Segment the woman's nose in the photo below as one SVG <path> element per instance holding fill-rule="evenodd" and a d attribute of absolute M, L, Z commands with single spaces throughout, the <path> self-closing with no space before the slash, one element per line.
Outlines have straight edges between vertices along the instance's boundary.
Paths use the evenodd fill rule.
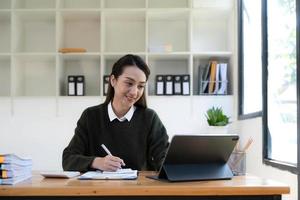
<path fill-rule="evenodd" d="M 131 96 L 136 97 L 138 93 L 138 89 L 137 86 L 132 86 L 134 87 L 131 87 L 129 92 Z"/>

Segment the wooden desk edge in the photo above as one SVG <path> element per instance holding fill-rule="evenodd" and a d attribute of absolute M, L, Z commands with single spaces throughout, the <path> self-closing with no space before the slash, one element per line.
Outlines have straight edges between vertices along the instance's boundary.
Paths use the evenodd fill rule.
<path fill-rule="evenodd" d="M 291 189 L 287 186 L 280 183 L 252 176 L 239 177 L 235 177 L 231 180 L 206 181 L 171 183 L 154 180 L 146 178 L 146 175 L 153 174 L 153 172 L 140 172 L 139 178 L 136 180 L 113 181 L 107 180 L 94 180 L 90 181 L 86 180 L 68 179 L 43 179 L 40 175 L 35 173 L 31 181 L 27 181 L 12 186 L 0 185 L 0 196 L 241 196 L 245 195 L 249 196 L 266 195 L 276 195 L 289 194 Z"/>

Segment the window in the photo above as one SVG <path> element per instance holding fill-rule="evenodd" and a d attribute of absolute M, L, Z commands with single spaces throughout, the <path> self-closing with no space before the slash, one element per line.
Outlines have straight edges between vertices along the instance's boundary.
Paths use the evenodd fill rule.
<path fill-rule="evenodd" d="M 263 1 L 264 19 L 263 30 L 264 28 L 263 40 L 265 41 L 263 58 L 264 62 L 264 68 L 263 77 L 265 77 L 263 82 L 264 86 L 263 90 L 266 95 L 264 95 L 263 115 L 264 135 L 264 155 L 265 163 L 270 164 L 285 169 L 296 172 L 297 160 L 297 52 L 297 41 L 296 18 L 296 0 L 268 0 Z"/>
<path fill-rule="evenodd" d="M 254 117 L 261 116 L 262 102 L 262 55 L 261 51 L 262 47 L 261 36 L 261 0 L 241 0 L 239 7 L 239 75 L 239 118 L 242 119 Z"/>

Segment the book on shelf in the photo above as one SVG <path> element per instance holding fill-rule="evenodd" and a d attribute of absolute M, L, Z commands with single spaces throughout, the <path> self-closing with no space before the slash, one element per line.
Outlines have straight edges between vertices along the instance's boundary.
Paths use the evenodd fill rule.
<path fill-rule="evenodd" d="M 220 87 L 217 92 L 217 94 L 227 94 L 227 86 L 228 82 L 227 77 L 227 72 L 228 70 L 227 63 L 220 63 L 220 70 L 219 68 L 220 74 Z"/>
<path fill-rule="evenodd" d="M 209 86 L 208 92 L 209 94 L 213 94 L 214 92 L 215 85 L 216 75 L 217 61 L 211 61 L 210 70 L 210 75 L 209 84 L 208 88 Z"/>
<path fill-rule="evenodd" d="M 84 180 L 97 179 L 122 179 L 127 180 L 136 179 L 138 174 L 138 172 L 137 170 L 133 170 L 129 168 L 123 168 L 114 172 L 102 171 L 89 171 L 85 173 L 78 177 L 78 179 Z"/>
<path fill-rule="evenodd" d="M 210 69 L 210 64 L 212 63 L 208 62 L 210 63 L 206 64 L 203 68 L 200 64 L 199 69 L 199 94 L 209 93 L 208 92 L 208 88 Z"/>
<path fill-rule="evenodd" d="M 220 81 L 218 80 L 220 80 L 219 75 L 220 77 L 220 68 L 221 64 L 219 63 L 217 63 L 216 66 L 215 81 L 214 89 L 213 94 L 217 94 L 218 93 Z"/>

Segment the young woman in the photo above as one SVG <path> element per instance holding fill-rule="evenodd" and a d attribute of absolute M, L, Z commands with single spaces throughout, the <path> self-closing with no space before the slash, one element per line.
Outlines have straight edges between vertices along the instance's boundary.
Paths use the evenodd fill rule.
<path fill-rule="evenodd" d="M 140 170 L 158 170 L 166 153 L 168 145 L 168 136 L 165 128 L 155 111 L 147 108 L 145 92 L 145 86 L 150 74 L 150 71 L 147 65 L 139 56 L 133 55 L 125 55 L 116 62 L 113 67 L 110 76 L 110 82 L 106 99 L 104 103 L 97 106 L 87 108 L 82 114 L 77 123 L 74 136 L 67 147 L 63 150 L 63 169 L 68 170 L 85 171 L 98 169 L 108 171 L 114 171 L 122 167 L 130 168 Z M 111 153 L 110 156 L 101 146 L 103 143 Z"/>

